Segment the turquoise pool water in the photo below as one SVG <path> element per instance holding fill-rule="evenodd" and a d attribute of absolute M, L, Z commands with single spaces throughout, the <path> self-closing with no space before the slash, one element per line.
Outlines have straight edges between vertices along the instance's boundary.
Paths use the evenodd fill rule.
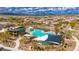
<path fill-rule="evenodd" d="M 55 33 L 53 32 L 47 32 L 47 34 L 55 35 Z"/>
<path fill-rule="evenodd" d="M 44 31 L 43 30 L 35 29 L 32 31 L 32 35 L 35 36 L 42 36 L 46 35 Z"/>
<path fill-rule="evenodd" d="M 49 34 L 54 35 L 54 33 L 53 32 L 49 32 L 45 33 L 43 30 L 37 29 L 35 29 L 31 31 L 33 36 L 39 36 L 39 37 Z"/>

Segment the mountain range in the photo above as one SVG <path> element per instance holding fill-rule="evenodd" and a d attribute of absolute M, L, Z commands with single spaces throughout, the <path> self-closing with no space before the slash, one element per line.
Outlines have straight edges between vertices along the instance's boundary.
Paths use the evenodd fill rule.
<path fill-rule="evenodd" d="M 79 14 L 79 7 L 0 7 L 0 14 L 7 15 L 47 15 L 60 14 Z"/>

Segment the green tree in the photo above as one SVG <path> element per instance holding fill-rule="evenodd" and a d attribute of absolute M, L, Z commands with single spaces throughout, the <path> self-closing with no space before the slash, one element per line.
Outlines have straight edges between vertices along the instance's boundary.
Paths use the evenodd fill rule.
<path fill-rule="evenodd" d="M 8 32 L 2 32 L 4 33 L 0 33 L 0 40 L 1 42 L 9 38 L 10 36 L 11 38 L 11 34 Z"/>
<path fill-rule="evenodd" d="M 73 28 L 76 26 L 77 22 L 76 21 L 72 21 L 69 23 L 72 29 Z"/>

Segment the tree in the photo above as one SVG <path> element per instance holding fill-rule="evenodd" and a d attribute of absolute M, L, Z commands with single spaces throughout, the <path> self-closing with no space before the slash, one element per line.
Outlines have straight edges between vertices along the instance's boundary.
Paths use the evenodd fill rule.
<path fill-rule="evenodd" d="M 77 22 L 76 21 L 72 21 L 69 23 L 72 29 L 73 28 L 76 26 Z"/>
<path fill-rule="evenodd" d="M 54 28 L 55 26 L 54 30 L 55 29 L 56 36 L 57 35 L 60 29 L 59 28 L 58 24 L 55 24 Z"/>
<path fill-rule="evenodd" d="M 2 32 L 4 33 L 0 33 L 0 40 L 1 42 L 9 38 L 10 36 L 11 38 L 11 34 L 8 32 Z"/>

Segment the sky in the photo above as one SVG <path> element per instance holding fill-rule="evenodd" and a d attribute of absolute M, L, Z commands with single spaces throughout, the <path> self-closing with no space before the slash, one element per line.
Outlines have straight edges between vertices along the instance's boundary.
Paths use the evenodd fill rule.
<path fill-rule="evenodd" d="M 79 7 L 0 7 L 0 14 L 8 14 L 21 15 L 45 15 L 58 14 L 79 14 Z"/>

